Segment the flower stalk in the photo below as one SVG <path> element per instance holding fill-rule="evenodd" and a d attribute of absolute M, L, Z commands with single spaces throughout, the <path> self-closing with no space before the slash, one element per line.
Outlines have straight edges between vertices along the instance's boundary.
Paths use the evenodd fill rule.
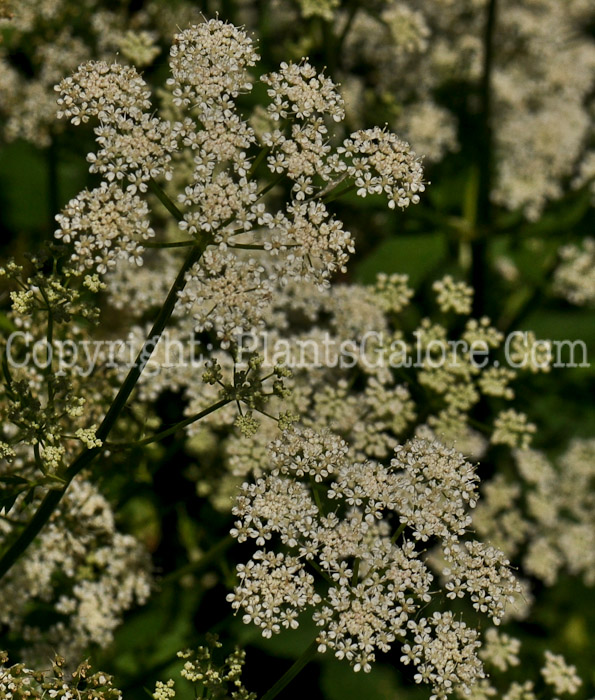
<path fill-rule="evenodd" d="M 180 293 L 185 287 L 187 273 L 200 258 L 210 242 L 210 237 L 203 237 L 201 241 L 190 250 L 178 274 L 132 367 L 123 382 L 96 433 L 97 440 L 105 441 L 125 406 L 162 334 L 171 317 Z M 67 469 L 64 475 L 64 487 L 50 490 L 46 495 L 35 513 L 24 529 L 4 553 L 0 559 L 0 580 L 8 572 L 49 520 L 65 493 L 71 481 L 103 451 L 104 446 L 83 450 Z M 154 187 L 163 195 L 160 199 L 172 214 L 177 209 L 155 183 Z M 182 216 L 178 209 L 176 216 Z"/>
<path fill-rule="evenodd" d="M 318 641 L 315 639 L 305 650 L 302 654 L 277 682 L 261 697 L 261 700 L 272 700 L 280 694 L 285 688 L 303 669 L 316 655 L 318 647 Z"/>

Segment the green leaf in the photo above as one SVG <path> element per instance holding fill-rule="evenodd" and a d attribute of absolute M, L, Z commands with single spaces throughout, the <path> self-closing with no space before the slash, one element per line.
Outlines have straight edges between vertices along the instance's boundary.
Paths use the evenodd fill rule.
<path fill-rule="evenodd" d="M 0 475 L 0 482 L 15 484 L 30 484 L 29 480 L 25 478 L 18 475 L 12 474 L 7 474 L 5 475 Z"/>
<path fill-rule="evenodd" d="M 366 284 L 374 283 L 378 272 L 408 274 L 411 284 L 414 288 L 425 278 L 429 271 L 445 257 L 445 236 L 437 233 L 421 234 L 403 235 L 387 240 L 382 243 L 356 267 L 356 276 L 359 281 Z"/>

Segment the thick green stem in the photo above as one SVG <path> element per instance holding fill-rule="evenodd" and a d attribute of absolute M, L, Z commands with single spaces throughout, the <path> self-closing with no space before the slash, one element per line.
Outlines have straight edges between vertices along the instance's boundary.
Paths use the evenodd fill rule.
<path fill-rule="evenodd" d="M 486 294 L 489 285 L 487 260 L 489 232 L 492 226 L 492 218 L 491 195 L 493 176 L 492 94 L 492 79 L 494 59 L 494 39 L 496 24 L 497 0 L 490 0 L 487 11 L 484 33 L 484 58 L 480 90 L 481 113 L 476 165 L 478 177 L 477 192 L 477 224 L 476 235 L 471 247 L 472 271 L 472 284 L 475 291 L 474 298 L 474 311 L 476 315 L 484 315 Z"/>
<path fill-rule="evenodd" d="M 108 410 L 96 433 L 98 439 L 105 441 L 128 400 L 172 314 L 180 292 L 185 286 L 187 272 L 200 258 L 210 241 L 207 237 L 190 251 L 177 276 L 133 366 L 130 370 Z M 39 533 L 50 518 L 74 477 L 90 464 L 103 449 L 101 446 L 83 451 L 68 468 L 64 475 L 64 487 L 60 489 L 50 490 L 44 498 L 32 518 L 18 537 L 0 558 L 0 579 L 6 574 Z"/>
<path fill-rule="evenodd" d="M 314 640 L 294 663 L 286 672 L 261 698 L 261 700 L 273 700 L 300 672 L 314 657 L 317 651 L 318 645 L 317 640 Z"/>
<path fill-rule="evenodd" d="M 355 17 L 360 8 L 358 4 L 355 1 L 352 6 L 347 19 L 344 25 L 343 29 L 338 37 L 335 49 L 337 60 L 341 62 L 341 53 L 344 43 L 349 32 L 352 27 Z"/>

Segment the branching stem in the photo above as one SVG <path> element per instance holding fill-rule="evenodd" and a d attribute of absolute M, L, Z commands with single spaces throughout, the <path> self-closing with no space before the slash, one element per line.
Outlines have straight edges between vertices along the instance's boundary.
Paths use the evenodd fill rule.
<path fill-rule="evenodd" d="M 206 236 L 190 250 L 131 369 L 119 389 L 96 433 L 97 438 L 104 443 L 125 406 L 162 334 L 171 317 L 180 292 L 186 286 L 186 274 L 200 258 L 212 239 Z M 64 487 L 57 489 L 53 489 L 48 492 L 29 522 L 0 558 L 0 579 L 7 573 L 47 523 L 63 497 L 71 481 L 104 450 L 103 446 L 83 450 L 67 469 L 64 475 Z M 151 180 L 149 186 L 167 208 L 179 221 L 183 215 L 155 182 Z"/>
<path fill-rule="evenodd" d="M 125 450 L 150 444 L 161 440 L 169 436 L 193 423 L 198 421 L 230 403 L 233 399 L 227 398 L 219 401 L 208 408 L 192 416 L 179 422 L 174 425 L 155 434 L 135 442 L 123 443 L 105 443 L 105 447 L 114 450 Z"/>

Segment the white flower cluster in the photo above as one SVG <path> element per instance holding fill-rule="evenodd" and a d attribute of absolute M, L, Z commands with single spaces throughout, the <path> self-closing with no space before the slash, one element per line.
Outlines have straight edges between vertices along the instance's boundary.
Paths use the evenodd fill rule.
<path fill-rule="evenodd" d="M 537 700 L 544 695 L 544 691 L 553 692 L 548 688 L 536 689 L 536 681 L 528 680 L 521 682 L 516 681 L 511 683 L 506 690 L 496 688 L 492 684 L 501 685 L 502 675 L 510 666 L 518 666 L 520 662 L 519 654 L 521 645 L 519 640 L 499 632 L 493 628 L 486 630 L 485 639 L 479 654 L 486 664 L 498 670 L 499 674 L 491 674 L 490 679 L 485 678 L 473 687 L 470 695 L 458 694 L 460 698 L 470 697 L 474 700 L 486 700 L 497 697 L 507 700 Z M 540 672 L 546 685 L 551 687 L 556 697 L 562 694 L 575 695 L 582 685 L 582 681 L 576 672 L 576 667 L 567 663 L 562 655 L 546 650 Z"/>
<path fill-rule="evenodd" d="M 472 521 L 468 511 L 476 506 L 476 490 L 478 479 L 471 464 L 465 461 L 462 455 L 436 442 L 430 443 L 420 440 L 415 440 L 407 445 L 395 448 L 395 457 L 391 463 L 392 469 L 402 469 L 403 473 L 397 487 L 400 491 L 398 510 L 401 523 L 405 523 L 411 528 L 414 538 L 425 542 L 431 537 L 438 537 L 448 541 L 450 536 L 463 535 Z"/>
<path fill-rule="evenodd" d="M 328 20 L 333 20 L 333 12 L 340 4 L 340 0 L 299 0 L 301 11 L 304 17 L 306 18 L 314 16 L 318 16 Z"/>
<path fill-rule="evenodd" d="M 427 40 L 431 33 L 424 17 L 423 12 L 413 8 L 404 3 L 390 3 L 383 11 L 381 17 L 386 24 L 394 42 L 395 50 L 400 51 L 404 54 L 415 54 L 424 52 L 427 48 Z"/>
<path fill-rule="evenodd" d="M 553 362 L 554 355 L 551 342 L 543 339 L 538 339 L 533 331 L 526 331 L 515 336 L 509 346 L 510 358 L 513 364 L 518 367 L 522 367 L 535 374 L 540 372 L 549 373 Z"/>
<path fill-rule="evenodd" d="M 439 162 L 447 153 L 459 151 L 459 145 L 456 119 L 453 114 L 430 99 L 421 98 L 418 102 L 408 105 L 407 109 L 398 115 L 393 125 L 396 130 L 405 135 L 410 142 L 415 144 L 418 153 L 423 154 L 424 159 L 432 163 Z"/>
<path fill-rule="evenodd" d="M 520 641 L 503 632 L 495 628 L 490 628 L 485 632 L 482 648 L 479 654 L 482 659 L 502 671 L 506 671 L 510 666 L 518 666 L 519 662 Z"/>
<path fill-rule="evenodd" d="M 72 362 L 57 372 L 56 347 L 63 344 L 75 348 L 77 343 L 89 342 L 89 331 L 97 317 L 97 310 L 82 289 L 70 284 L 71 280 L 59 274 L 41 272 L 46 260 L 33 258 L 33 269 L 26 275 L 23 268 L 13 263 L 0 268 L 0 278 L 11 277 L 16 283 L 16 289 L 10 293 L 12 307 L 7 316 L 19 331 L 17 337 L 6 335 L 2 343 L 3 355 L 13 365 L 0 387 L 0 442 L 9 446 L 1 450 L 6 461 L 0 464 L 0 473 L 8 479 L 4 486 L 9 492 L 18 484 L 17 493 L 42 480 L 62 477 L 65 462 L 84 444 L 99 446 L 95 431 L 104 413 L 106 395 L 111 395 L 112 372 L 106 368 L 102 377 L 82 377 Z M 46 345 L 32 362 L 31 347 Z M 85 326 L 67 323 L 74 317 L 85 319 Z M 49 331 L 53 342 L 51 350 L 47 344 Z M 8 500 L 8 510 L 15 502 Z"/>
<path fill-rule="evenodd" d="M 101 274 L 114 267 L 119 259 L 137 266 L 142 264 L 143 242 L 153 237 L 154 232 L 149 223 L 149 211 L 146 203 L 135 194 L 121 188 L 115 183 L 103 183 L 100 187 L 90 191 L 86 189 L 70 201 L 56 218 L 60 228 L 55 233 L 56 238 L 67 244 L 72 244 L 74 249 L 71 255 L 71 263 L 73 268 L 83 275 L 88 271 L 96 271 Z"/>
<path fill-rule="evenodd" d="M 525 571 L 541 580 L 547 585 L 553 585 L 564 567 L 574 576 L 582 576 L 587 585 L 592 585 L 595 580 L 595 503 L 592 486 L 595 475 L 595 440 L 573 440 L 555 467 L 542 453 L 535 450 L 515 450 L 514 455 L 521 483 L 513 483 L 501 476 L 486 485 L 484 497 L 477 510 L 474 525 L 479 533 L 502 547 L 509 557 L 523 549 L 523 567 Z M 522 484 L 525 492 L 523 504 Z"/>
<path fill-rule="evenodd" d="M 443 553 L 446 565 L 442 573 L 450 579 L 444 587 L 448 590 L 447 597 L 453 599 L 469 595 L 475 609 L 480 612 L 489 614 L 496 625 L 500 623 L 510 603 L 515 603 L 514 594 L 521 592 L 509 567 L 510 562 L 500 550 L 478 541 L 467 542 L 461 544 L 457 542 L 445 548 Z"/>
<path fill-rule="evenodd" d="M 430 700 L 440 700 L 455 690 L 462 695 L 469 694 L 473 686 L 484 677 L 483 667 L 477 653 L 480 646 L 477 630 L 468 627 L 463 621 L 456 620 L 452 612 L 439 613 L 435 612 L 430 618 L 421 618 L 420 622 L 409 621 L 408 627 L 413 637 L 413 645 L 405 644 L 402 649 L 401 661 L 407 665 L 411 660 L 416 665 L 415 682 L 431 684 L 435 692 L 430 696 Z"/>
<path fill-rule="evenodd" d="M 253 258 L 242 259 L 224 249 L 208 248 L 199 263 L 192 268 L 192 281 L 180 295 L 180 302 L 192 316 L 197 331 L 216 329 L 222 347 L 228 347 L 239 333 L 257 330 L 268 305 L 272 292 L 267 282 L 264 268 Z"/>
<path fill-rule="evenodd" d="M 348 448 L 345 442 L 331 433 L 319 434 L 311 429 L 307 429 L 302 432 L 287 432 L 282 440 L 278 440 L 270 445 L 271 469 L 283 472 L 284 466 L 290 463 L 297 477 L 301 478 L 306 477 L 311 478 L 318 483 L 322 482 L 345 465 L 348 452 Z"/>
<path fill-rule="evenodd" d="M 587 305 L 591 306 L 595 305 L 595 238 L 587 237 L 583 241 L 581 246 L 570 244 L 563 246 L 559 252 L 561 261 L 555 272 L 554 279 L 554 291 L 572 303 L 580 306 Z"/>
<path fill-rule="evenodd" d="M 182 31 L 176 36 L 170 52 L 170 65 L 173 77 L 168 80 L 172 93 L 177 104 L 192 107 L 196 106 L 200 113 L 226 99 L 238 97 L 239 92 L 251 90 L 251 82 L 246 69 L 255 65 L 259 58 L 250 39 L 244 31 L 226 23 L 212 20 Z"/>
<path fill-rule="evenodd" d="M 375 285 L 373 289 L 373 298 L 376 304 L 385 312 L 391 312 L 398 313 L 408 306 L 410 301 L 414 294 L 413 290 L 408 285 L 409 279 L 407 275 L 394 273 L 390 275 L 380 272 L 377 276 Z"/>
<path fill-rule="evenodd" d="M 290 384 L 292 391 L 290 396 L 283 399 L 271 399 L 271 408 L 288 411 L 294 415 L 301 415 L 303 424 L 318 431 L 329 429 L 349 440 L 353 454 L 361 461 L 367 458 L 380 459 L 388 457 L 398 444 L 398 436 L 405 434 L 415 421 L 415 407 L 410 393 L 404 385 L 387 386 L 380 383 L 372 376 L 361 392 L 350 390 L 348 382 L 341 378 L 335 386 L 323 385 L 325 374 L 320 377 L 321 386 L 308 384 L 304 373 L 300 372 Z M 267 444 L 278 436 L 279 429 L 275 422 L 267 421 L 262 423 L 259 432 L 249 438 L 230 436 L 226 441 L 226 451 L 228 468 L 233 475 L 243 477 L 249 474 L 260 475 L 270 462 Z"/>
<path fill-rule="evenodd" d="M 545 664 L 541 671 L 546 682 L 553 687 L 556 693 L 562 693 L 575 694 L 583 683 L 576 673 L 576 667 L 572 665 L 567 664 L 563 656 L 554 654 L 549 650 L 545 652 Z"/>
<path fill-rule="evenodd" d="M 286 211 L 262 217 L 262 222 L 272 230 L 270 241 L 264 244 L 265 249 L 270 249 L 273 256 L 282 251 L 286 252 L 279 273 L 282 283 L 292 278 L 315 282 L 322 286 L 328 286 L 330 276 L 338 271 L 345 272 L 348 258 L 355 251 L 351 234 L 343 228 L 343 224 L 331 214 L 322 202 L 318 201 L 303 202 L 298 200 L 288 205 Z"/>
<path fill-rule="evenodd" d="M 151 65 L 160 52 L 160 48 L 156 43 L 156 36 L 155 32 L 145 30 L 137 31 L 129 29 L 122 32 L 118 42 L 122 55 L 136 66 L 141 67 Z"/>
<path fill-rule="evenodd" d="M 595 46 L 589 30 L 593 9 L 581 0 L 537 0 L 520 5 L 513 0 L 498 2 L 494 30 L 492 123 L 498 167 L 491 198 L 508 209 L 521 209 L 530 219 L 537 219 L 548 201 L 563 196 L 566 182 L 591 156 L 585 147 L 592 135 L 591 93 L 595 78 Z M 487 13 L 486 2 L 426 0 L 383 0 L 372 7 L 362 2 L 346 36 L 342 55 L 352 89 L 362 93 L 374 85 L 380 103 L 393 108 L 393 126 L 402 131 L 418 151 L 435 161 L 458 148 L 457 127 L 458 109 L 444 106 L 444 92 L 452 84 L 478 85 L 481 81 L 485 48 L 483 39 Z M 335 12 L 336 22 L 349 23 L 348 10 Z M 464 107 L 475 117 L 475 105 L 471 102 Z"/>
<path fill-rule="evenodd" d="M 122 694 L 112 683 L 112 677 L 102 672 L 91 672 L 91 665 L 86 661 L 79 664 L 71 674 L 65 671 L 66 660 L 57 654 L 53 657 L 51 670 L 47 669 L 47 659 L 44 659 L 44 670 L 32 669 L 22 663 L 9 664 L 8 654 L 0 650 L 0 696 L 5 700 L 20 700 L 24 698 L 40 698 L 45 697 L 71 700 L 121 700 Z"/>
<path fill-rule="evenodd" d="M 331 79 L 317 73 L 316 69 L 306 61 L 300 64 L 282 63 L 278 73 L 272 73 L 263 77 L 263 82 L 269 86 L 268 93 L 272 100 L 271 104 L 268 109 L 271 118 L 276 121 L 290 117 L 305 121 L 328 114 L 334 121 L 339 122 L 343 120 L 345 115 L 343 101 Z"/>
<path fill-rule="evenodd" d="M 137 11 L 120 0 L 107 6 L 100 0 L 85 0 L 84 4 L 76 0 L 19 0 L 9 18 L 0 17 L 0 30 L 3 39 L 0 43 L 0 132 L 6 140 L 24 139 L 38 147 L 50 147 L 62 130 L 55 120 L 55 100 L 54 85 L 84 62 L 92 59 L 110 62 L 118 55 L 120 60 L 126 60 L 138 67 L 148 66 L 161 51 L 159 44 L 163 37 L 169 37 L 184 17 L 197 15 L 190 6 L 180 3 L 176 5 L 177 12 L 173 18 L 165 3 L 153 0 Z M 23 58 L 28 69 L 23 71 Z"/>
<path fill-rule="evenodd" d="M 99 61 L 86 64 L 58 85 L 60 115 L 78 124 L 95 116 L 100 123 L 95 128 L 99 151 L 90 155 L 91 169 L 107 178 L 100 187 L 73 200 L 58 219 L 61 226 L 57 236 L 75 243 L 74 260 L 79 268 L 104 272 L 119 256 L 140 262 L 142 239 L 153 233 L 146 219 L 146 205 L 136 198 L 159 180 L 175 177 L 166 188 L 182 207 L 178 229 L 209 248 L 191 274 L 183 299 L 198 331 L 213 329 L 224 343 L 239 329 L 251 330 L 261 324 L 275 285 L 303 278 L 326 288 L 333 273 L 343 271 L 350 254 L 354 252 L 352 236 L 327 208 L 324 200 L 351 179 L 362 194 L 377 190 L 387 194 L 390 206 L 416 203 L 424 187 L 421 165 L 406 143 L 384 129 L 361 132 L 335 151 L 324 119 L 343 120 L 342 99 L 333 82 L 306 62 L 281 65 L 280 70 L 262 77 L 269 99 L 267 120 L 277 127 L 262 134 L 262 144 L 241 112 L 237 101 L 253 87 L 248 70 L 259 61 L 251 40 L 242 29 L 218 20 L 209 20 L 178 33 L 170 53 L 171 76 L 161 117 L 151 114 L 148 86 L 135 69 Z M 288 180 L 291 190 L 291 200 L 278 207 L 274 186 Z M 259 183 L 258 166 L 265 157 L 271 174 L 278 176 L 276 181 Z"/>
<path fill-rule="evenodd" d="M 377 127 L 353 133 L 337 151 L 349 158 L 346 173 L 354 179 L 358 195 L 364 197 L 368 194 L 386 194 L 388 198 L 388 205 L 392 210 L 396 207 L 405 208 L 411 203 L 415 204 L 419 202 L 419 194 L 425 190 L 421 163 L 412 154 L 407 144 L 395 135 Z"/>
<path fill-rule="evenodd" d="M 494 444 L 503 444 L 512 447 L 528 448 L 532 435 L 536 433 L 537 427 L 535 424 L 528 422 L 526 415 L 518 412 L 513 409 L 508 409 L 499 413 L 494 422 L 494 431 L 491 439 Z"/>
<path fill-rule="evenodd" d="M 303 425 L 319 432 L 328 429 L 348 441 L 358 461 L 389 458 L 396 445 L 420 430 L 478 460 L 490 449 L 490 434 L 495 431 L 500 444 L 516 446 L 530 439 L 535 428 L 516 410 L 513 422 L 499 400 L 514 401 L 513 382 L 521 373 L 504 367 L 481 367 L 473 361 L 472 353 L 457 348 L 456 355 L 447 350 L 444 362 L 427 350 L 433 340 L 470 343 L 481 339 L 494 354 L 502 348 L 503 336 L 487 319 L 467 319 L 462 329 L 448 330 L 457 318 L 445 320 L 445 326 L 425 318 L 412 333 L 401 328 L 399 312 L 405 310 L 413 294 L 404 275 L 380 276 L 375 285 L 334 285 L 326 292 L 304 282 L 273 288 L 272 311 L 265 315 L 267 331 L 250 338 L 249 344 L 265 337 L 268 348 L 257 347 L 271 364 L 289 362 L 294 376 L 288 382 L 292 395 L 268 397 L 266 413 L 274 416 L 289 413 L 299 416 Z M 266 445 L 278 435 L 278 425 L 264 417 L 258 432 L 250 437 L 229 434 L 223 446 L 227 468 L 236 477 L 259 476 L 268 462 Z M 220 388 L 196 382 L 197 369 L 172 366 L 141 382 L 141 394 L 151 400 L 169 385 L 183 392 L 189 402 L 185 413 L 192 416 L 215 402 Z M 231 324 L 246 327 L 253 309 L 263 304 L 255 313 L 264 313 L 269 301 L 254 290 L 256 280 L 245 273 L 242 281 L 211 283 L 220 303 L 208 304 L 200 318 L 207 327 L 216 326 L 218 309 L 233 299 L 233 287 L 246 289 L 246 293 L 225 312 Z M 158 275 L 126 276 L 126 291 L 119 280 L 115 289 L 119 306 L 135 308 L 139 299 L 150 298 L 146 285 L 153 285 L 156 293 L 162 293 L 162 278 Z M 210 431 L 232 426 L 238 411 L 230 405 L 188 430 L 192 436 L 198 429 L 210 441 L 221 439 Z M 233 378 L 233 337 L 225 336 L 223 342 L 231 341 L 230 352 L 217 355 L 226 376 Z M 481 399 L 491 408 L 479 431 L 472 426 L 475 407 Z M 176 338 L 182 339 L 193 330 L 193 319 L 182 313 L 177 322 Z M 248 306 L 243 321 L 236 307 Z M 388 346 L 398 340 L 401 350 L 393 351 Z M 189 291 L 184 292 L 181 299 L 193 303 Z M 431 402 L 431 406 L 419 400 L 421 391 Z M 417 363 L 417 336 L 422 352 Z M 351 359 L 347 352 L 364 348 Z M 343 366 L 336 362 L 338 357 L 350 361 Z M 391 362 L 404 362 L 394 370 Z M 157 349 L 156 362 L 162 357 Z"/>
<path fill-rule="evenodd" d="M 66 118 L 76 125 L 87 122 L 94 116 L 101 122 L 95 129 L 96 140 L 100 148 L 96 154 L 89 154 L 90 172 L 104 175 L 108 182 L 126 181 L 128 190 L 133 194 L 138 190 L 146 192 L 147 182 L 163 173 L 169 175 L 169 162 L 176 143 L 168 123 L 150 115 L 150 92 L 144 80 L 133 67 L 91 61 L 83 65 L 71 76 L 61 81 L 55 88 L 58 93 L 58 118 Z"/>
<path fill-rule="evenodd" d="M 230 697 L 234 700 L 256 700 L 256 694 L 248 692 L 241 680 L 246 655 L 245 651 L 236 648 L 222 663 L 218 663 L 214 657 L 214 652 L 223 646 L 215 635 L 207 635 L 207 645 L 198 647 L 195 651 L 188 649 L 180 651 L 177 655 L 184 663 L 180 676 L 195 685 L 195 695 L 207 697 Z M 171 679 L 165 683 L 158 681 L 153 696 L 154 700 L 168 700 L 175 697 L 174 680 Z"/>
<path fill-rule="evenodd" d="M 377 650 L 388 651 L 396 641 L 402 644 L 404 661 L 416 665 L 415 681 L 429 683 L 437 700 L 458 689 L 467 688 L 484 675 L 478 655 L 478 633 L 447 611 L 420 618 L 419 613 L 432 599 L 434 577 L 416 544 L 432 538 L 441 543 L 443 555 L 451 564 L 441 572 L 449 598 L 468 593 L 474 607 L 499 623 L 504 607 L 520 589 L 500 551 L 477 542 L 461 540 L 470 522 L 468 511 L 475 506 L 477 477 L 463 456 L 435 442 L 414 440 L 397 449 L 389 468 L 375 462 L 354 463 L 345 443 L 332 433 L 293 428 L 270 445 L 270 471 L 252 483 L 244 483 L 232 511 L 237 519 L 232 533 L 240 542 L 252 538 L 260 548 L 247 564 L 238 566 L 238 586 L 228 598 L 234 609 L 243 611 L 243 621 L 257 624 L 266 636 L 298 626 L 298 616 L 305 608 L 312 608 L 312 618 L 321 629 L 318 636 L 319 650 L 331 649 L 338 659 L 347 659 L 356 670 L 369 671 Z M 327 582 L 324 593 L 317 588 L 316 580 Z"/>
<path fill-rule="evenodd" d="M 467 315 L 471 313 L 473 296 L 473 289 L 463 282 L 454 280 L 449 274 L 442 279 L 433 282 L 433 289 L 437 294 L 437 301 L 440 308 L 443 312 L 453 311 L 458 314 Z"/>
<path fill-rule="evenodd" d="M 47 658 L 47 653 L 53 650 L 73 659 L 80 658 L 92 643 L 105 647 L 112 641 L 114 630 L 121 624 L 122 614 L 136 604 L 143 604 L 149 597 L 151 585 L 150 561 L 147 553 L 136 539 L 117 530 L 112 509 L 102 495 L 87 481 L 76 479 L 71 485 L 59 507 L 56 516 L 41 533 L 35 543 L 2 580 L 0 588 L 4 603 L 0 612 L 0 622 L 11 635 L 16 635 L 27 643 L 24 653 L 28 661 L 35 662 Z M 52 605 L 61 618 L 47 629 L 37 625 L 28 612 L 35 601 Z M 1 540 L 9 538 L 13 527 L 2 520 Z M 19 512 L 19 517 L 26 519 L 29 509 Z"/>

